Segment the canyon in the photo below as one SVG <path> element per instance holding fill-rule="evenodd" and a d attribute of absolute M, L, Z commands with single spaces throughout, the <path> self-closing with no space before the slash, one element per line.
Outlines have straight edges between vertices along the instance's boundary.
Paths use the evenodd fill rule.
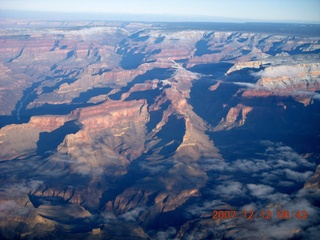
<path fill-rule="evenodd" d="M 218 222 L 212 219 L 212 210 L 235 209 L 239 212 L 252 208 L 277 210 L 288 207 L 297 212 L 303 206 L 309 213 L 308 221 L 295 220 L 295 225 L 274 220 L 269 224 L 274 228 L 284 227 L 288 238 L 299 239 L 310 237 L 310 232 L 320 225 L 319 213 L 320 119 L 320 49 L 319 26 L 311 25 L 314 31 L 306 33 L 302 24 L 279 33 L 280 26 L 270 24 L 268 31 L 258 30 L 256 25 L 229 25 L 226 31 L 223 24 L 178 24 L 125 22 L 18 20 L 1 20 L 0 44 L 0 237 L 6 239 L 18 238 L 58 239 L 69 238 L 92 239 L 205 239 L 210 238 L 241 239 L 257 237 L 249 225 L 263 229 L 265 219 L 257 219 L 249 224 L 247 219 L 232 219 Z"/>

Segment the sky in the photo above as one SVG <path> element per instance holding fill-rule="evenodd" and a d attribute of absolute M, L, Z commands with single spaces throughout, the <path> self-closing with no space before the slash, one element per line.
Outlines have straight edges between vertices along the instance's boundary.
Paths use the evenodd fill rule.
<path fill-rule="evenodd" d="M 320 22 L 320 0 L 56 0 L 52 1 L 46 0 L 0 0 L 0 8 L 2 11 L 7 10 L 20 10 L 50 12 L 59 12 L 88 13 L 137 14 L 163 15 L 194 16 L 199 20 L 202 16 L 204 20 L 209 17 L 251 20 L 256 21 L 294 22 Z"/>

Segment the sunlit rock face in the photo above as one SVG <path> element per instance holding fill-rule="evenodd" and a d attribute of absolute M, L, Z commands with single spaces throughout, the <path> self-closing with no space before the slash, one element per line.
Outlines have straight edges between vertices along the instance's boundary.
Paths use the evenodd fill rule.
<path fill-rule="evenodd" d="M 0 238 L 93 239 L 248 239 L 260 237 L 262 232 L 266 239 L 311 239 L 319 233 L 315 229 L 320 223 L 319 199 L 320 115 L 320 62 L 319 27 L 310 25 L 314 30 L 306 33 L 304 26 L 297 25 L 295 32 L 285 31 L 282 25 L 268 25 L 268 32 L 259 25 L 245 25 L 250 31 L 238 30 L 244 25 L 197 24 L 175 24 L 36 21 L 5 20 L 0 35 Z M 213 219 L 213 210 L 237 210 L 235 219 Z M 294 223 L 278 219 L 277 211 L 290 209 Z M 259 215 L 263 209 L 273 211 L 272 220 L 268 222 Z M 243 210 L 256 212 L 254 220 L 243 217 Z M 308 219 L 301 219 L 303 209 L 308 212 Z M 266 224 L 275 231 L 266 231 Z"/>

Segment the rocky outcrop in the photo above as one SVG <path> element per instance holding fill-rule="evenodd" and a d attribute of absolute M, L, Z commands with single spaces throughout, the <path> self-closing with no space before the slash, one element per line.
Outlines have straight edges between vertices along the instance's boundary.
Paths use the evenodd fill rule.
<path fill-rule="evenodd" d="M 257 85 L 271 91 L 297 91 L 314 92 L 320 89 L 320 63 L 309 63 L 307 64 L 303 64 L 291 65 L 287 66 L 285 65 L 270 67 L 265 68 L 262 72 L 257 75 L 262 77 L 257 83 Z"/>
<path fill-rule="evenodd" d="M 15 108 L 19 100 L 23 98 L 23 91 L 34 83 L 42 83 L 36 88 L 37 96 L 28 104 L 28 108 L 36 108 L 48 104 L 69 104 L 82 93 L 94 88 L 107 86 L 116 87 L 122 86 L 144 72 L 165 63 L 162 67 L 168 67 L 168 61 L 175 60 L 183 62 L 187 68 L 201 64 L 215 63 L 221 61 L 236 63 L 226 74 L 245 68 L 253 67 L 258 68 L 267 56 L 278 54 L 282 52 L 298 51 L 305 52 L 318 50 L 317 40 L 310 38 L 291 38 L 287 36 L 275 36 L 266 34 L 194 30 L 188 30 L 176 32 L 165 29 L 150 29 L 147 23 L 144 28 L 139 24 L 126 26 L 95 23 L 85 28 L 78 22 L 71 24 L 52 22 L 51 29 L 38 28 L 36 23 L 34 28 L 19 29 L 22 35 L 17 35 L 14 30 L 7 31 L 1 41 L 0 49 L 2 65 L 2 82 L 0 88 L 0 113 L 9 115 Z M 123 56 L 133 62 L 137 61 L 137 66 L 131 69 L 125 69 L 119 68 Z M 82 69 L 77 75 L 67 75 L 75 69 Z M 263 60 L 249 61 L 254 58 L 263 59 Z M 10 26 L 10 21 L 4 24 Z M 9 94 L 11 101 L 7 101 Z M 35 23 L 29 23 L 31 27 Z M 140 30 L 135 27 L 141 26 Z"/>
<path fill-rule="evenodd" d="M 268 171 L 275 166 L 296 166 L 295 161 L 309 170 L 299 179 L 292 179 L 300 173 L 286 168 L 281 187 L 294 185 L 302 179 L 311 175 L 313 165 L 292 150 L 295 143 L 309 137 L 314 142 L 318 139 L 317 129 L 310 131 L 310 126 L 294 124 L 292 119 L 305 120 L 311 125 L 318 121 L 316 100 L 318 96 L 320 69 L 318 54 L 319 45 L 317 38 L 295 37 L 265 33 L 234 31 L 188 30 L 183 26 L 172 28 L 144 23 L 66 22 L 17 22 L 13 29 L 0 30 L 0 113 L 5 121 L 0 131 L 0 208 L 10 218 L 0 217 L 0 235 L 10 239 L 16 237 L 3 232 L 6 227 L 26 238 L 50 238 L 51 233 L 61 234 L 62 238 L 70 237 L 69 233 L 80 231 L 79 238 L 109 238 L 134 237 L 149 238 L 146 232 L 156 239 L 163 237 L 168 226 L 171 230 L 170 237 L 193 237 L 199 233 L 205 238 L 234 236 L 233 228 L 240 224 L 230 220 L 218 234 L 211 226 L 222 226 L 210 216 L 214 206 L 218 205 L 223 209 L 233 208 L 220 200 L 249 204 L 251 200 L 268 201 L 247 187 L 256 185 L 237 182 L 252 169 L 257 170 L 246 181 L 259 182 L 258 176 L 264 171 L 271 183 L 278 171 Z M 319 167 L 315 174 L 306 181 L 305 188 L 319 189 Z M 302 142 L 297 148 L 301 152 L 317 149 L 313 142 L 308 149 Z M 296 116 L 296 109 L 302 110 L 311 119 Z M 275 192 L 278 186 L 264 186 L 262 190 Z M 300 125 L 306 133 L 302 134 L 295 132 Z M 300 140 L 291 141 L 291 135 Z M 278 142 L 287 142 L 288 148 Z M 192 96 L 200 97 L 195 102 Z"/>
<path fill-rule="evenodd" d="M 32 117 L 28 123 L 18 125 L 20 124 L 9 125 L 4 127 L 0 129 L 0 160 L 8 160 L 16 158 L 20 156 L 26 157 L 34 154 L 37 149 L 37 143 L 39 140 L 39 134 L 42 132 L 51 132 L 56 129 L 62 126 L 68 119 L 68 117 L 62 116 L 38 116 L 36 117 Z"/>
<path fill-rule="evenodd" d="M 320 165 L 319 165 L 316 170 L 316 171 L 307 181 L 304 186 L 304 188 L 311 189 L 320 189 Z"/>
<path fill-rule="evenodd" d="M 237 63 L 227 71 L 227 75 L 235 72 L 240 71 L 245 68 L 254 70 L 256 71 L 251 73 L 257 82 L 245 83 L 236 82 L 237 85 L 247 87 L 242 94 L 243 97 L 258 97 L 281 96 L 290 96 L 305 105 L 310 104 L 312 98 L 318 98 L 318 94 L 316 92 L 320 90 L 320 72 L 319 57 L 316 55 L 301 55 L 291 56 L 287 54 L 281 54 L 275 57 L 270 57 L 266 58 L 262 61 L 256 61 Z"/>
<path fill-rule="evenodd" d="M 3 32 L 0 38 L 0 56 L 2 73 L 0 89 L 0 113 L 9 115 L 14 109 L 19 99 L 23 98 L 23 91 L 34 83 L 39 82 L 43 83 L 38 90 L 38 95 L 42 94 L 44 88 L 49 87 L 54 89 L 52 91 L 59 89 L 59 82 L 67 82 L 64 86 L 72 79 L 65 79 L 71 77 L 66 74 L 74 69 L 84 69 L 89 67 L 89 76 L 95 73 L 95 69 L 110 69 L 118 65 L 119 57 L 114 51 L 115 44 L 122 38 L 123 34 L 116 26 L 94 27 L 87 31 L 81 27 L 81 23 L 74 22 L 75 26 L 63 26 L 63 23 L 52 22 L 49 28 L 42 28 L 37 24 L 31 23 L 28 27 L 24 28 L 24 24 L 15 26 L 19 29 L 20 35 L 17 35 L 15 30 Z M 38 107 L 46 103 L 68 103 L 82 91 L 86 91 L 88 87 L 81 85 L 81 90 L 77 91 L 79 85 L 69 97 L 67 93 L 62 91 L 61 95 L 49 93 L 47 97 L 42 96 L 29 106 L 34 107 Z M 10 95 L 10 103 L 6 100 Z M 85 70 L 83 77 L 87 78 Z M 94 38 L 88 37 L 94 34 Z M 89 83 L 89 89 L 93 87 Z M 6 22 L 5 25 L 10 24 L 10 22 Z"/>
<path fill-rule="evenodd" d="M 220 122 L 214 129 L 214 131 L 230 130 L 231 129 L 235 127 L 239 127 L 245 124 L 246 118 L 247 118 L 247 114 L 251 112 L 253 108 L 242 104 L 239 104 L 235 107 L 230 108 L 230 109 L 225 119 L 224 117 Z"/>
<path fill-rule="evenodd" d="M 43 187 L 36 190 L 37 191 L 30 192 L 30 196 L 32 197 L 45 198 L 50 198 L 50 197 L 60 199 L 66 202 L 81 204 L 83 201 L 81 197 L 81 193 L 77 192 L 73 187 L 68 187 L 63 189 L 57 189 L 43 186 Z"/>
<path fill-rule="evenodd" d="M 128 164 L 128 160 L 132 160 L 138 157 L 144 151 L 145 131 L 145 125 L 148 120 L 148 116 L 146 103 L 142 101 L 118 102 L 109 100 L 99 106 L 78 110 L 79 119 L 78 120 L 82 125 L 82 130 L 75 134 L 67 136 L 59 148 L 60 153 L 68 154 L 71 159 L 77 159 L 77 164 L 81 163 L 84 164 L 82 171 L 86 171 L 93 173 L 91 168 L 105 167 L 110 164 L 110 171 L 112 166 L 120 172 L 124 171 L 123 167 Z M 81 153 L 77 150 L 80 148 L 83 149 Z M 93 151 L 97 154 L 92 155 Z"/>
<path fill-rule="evenodd" d="M 241 70 L 245 68 L 257 69 L 261 68 L 264 63 L 261 61 L 252 61 L 248 62 L 238 62 L 233 65 L 226 73 L 227 75 L 233 72 Z"/>
<path fill-rule="evenodd" d="M 31 127 L 37 128 L 44 132 L 50 132 L 62 126 L 66 121 L 75 120 L 73 116 L 58 116 L 49 115 L 45 116 L 37 116 L 31 117 L 31 118 L 28 124 Z"/>

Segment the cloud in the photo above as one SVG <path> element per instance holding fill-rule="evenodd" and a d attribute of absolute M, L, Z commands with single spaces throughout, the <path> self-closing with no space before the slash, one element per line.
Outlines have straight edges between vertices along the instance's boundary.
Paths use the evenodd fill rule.
<path fill-rule="evenodd" d="M 312 98 L 313 99 L 320 100 L 320 94 L 315 92 L 305 91 L 293 91 L 289 93 L 292 93 L 292 95 L 298 95 L 311 96 Z"/>
<path fill-rule="evenodd" d="M 243 82 L 233 82 L 233 84 L 240 86 L 242 86 L 255 89 L 261 89 L 261 90 L 265 89 L 264 87 L 256 84 Z"/>
<path fill-rule="evenodd" d="M 224 162 L 220 160 L 216 159 L 202 160 L 199 164 L 201 169 L 207 171 L 226 171 L 248 173 L 266 172 L 275 171 L 279 174 L 283 174 L 282 169 L 289 168 L 289 169 L 304 168 L 314 168 L 315 164 L 308 161 L 298 154 L 291 148 L 287 146 L 284 146 L 280 143 L 274 143 L 266 141 L 261 143 L 267 147 L 265 153 L 261 154 L 261 159 L 239 159 L 231 163 Z"/>
<path fill-rule="evenodd" d="M 292 197 L 291 195 L 283 193 L 278 192 L 275 190 L 273 194 L 269 194 L 264 196 L 264 200 L 265 200 L 272 205 L 272 204 L 276 204 L 279 205 L 284 202 L 290 201 Z M 266 203 L 264 202 L 260 202 L 264 204 Z M 265 205 L 264 207 L 261 208 L 265 208 Z"/>
<path fill-rule="evenodd" d="M 246 184 L 247 188 L 249 189 L 252 196 L 258 197 L 261 198 L 265 198 L 267 194 L 268 195 L 274 191 L 274 188 L 266 185 L 260 184 Z"/>
<path fill-rule="evenodd" d="M 157 232 L 156 237 L 156 239 L 161 240 L 167 240 L 174 239 L 174 235 L 175 236 L 177 231 L 176 230 L 174 227 L 170 227 L 165 231 L 161 231 Z"/>
<path fill-rule="evenodd" d="M 294 182 L 286 181 L 281 181 L 283 180 L 279 181 L 278 185 L 284 187 L 290 187 L 294 186 L 295 183 Z"/>
<path fill-rule="evenodd" d="M 119 216 L 119 219 L 121 219 L 126 222 L 135 221 L 136 221 L 143 211 L 145 211 L 145 208 L 141 207 L 136 207 L 138 208 L 135 208 Z"/>
<path fill-rule="evenodd" d="M 316 236 L 316 235 L 311 233 L 312 230 L 315 230 L 315 226 L 320 223 L 320 214 L 319 208 L 311 205 L 306 199 L 297 198 L 293 199 L 284 199 L 278 203 L 278 207 L 268 208 L 272 213 L 272 219 L 268 220 L 259 218 L 249 222 L 246 219 L 246 222 L 242 221 L 239 226 L 236 238 L 243 238 L 250 239 L 254 238 L 271 239 L 279 240 L 282 239 L 288 239 L 292 238 L 296 236 L 299 239 L 315 239 L 311 237 Z M 278 211 L 282 211 L 288 210 L 290 214 L 290 218 L 286 220 L 280 220 L 278 217 Z M 303 210 L 307 211 L 308 217 L 306 220 L 300 219 L 296 217 L 296 213 Z M 261 210 L 261 206 L 260 205 L 258 210 L 254 204 L 253 206 L 249 206 L 246 210 L 251 210 L 257 211 Z M 267 207 L 263 207 L 262 209 L 267 209 Z M 253 228 L 256 231 L 252 231 Z"/>
<path fill-rule="evenodd" d="M 256 203 L 251 203 L 253 202 L 250 203 L 245 205 L 240 208 L 239 210 L 244 211 L 242 210 L 250 211 L 248 210 L 256 211 L 258 209 L 258 205 L 257 207 Z"/>
<path fill-rule="evenodd" d="M 199 166 L 201 170 L 206 172 L 209 171 L 225 171 L 228 166 L 228 164 L 220 159 L 203 159 L 199 161 Z"/>
<path fill-rule="evenodd" d="M 298 229 L 294 226 L 293 226 L 282 224 L 274 224 L 269 221 L 264 219 L 265 220 L 257 220 L 253 222 L 247 224 L 251 226 L 250 227 L 246 227 L 240 228 L 240 229 L 237 233 L 237 238 L 240 239 L 266 239 L 264 240 L 271 239 L 276 240 L 285 239 L 289 239 L 293 237 L 295 232 Z M 250 230 L 252 229 L 256 229 L 254 231 Z"/>
<path fill-rule="evenodd" d="M 222 162 L 216 159 L 204 160 L 199 162 L 199 168 L 205 170 L 210 178 L 213 184 L 208 185 L 205 191 L 206 197 L 211 195 L 212 201 L 206 201 L 188 206 L 187 212 L 194 217 L 204 216 L 214 209 L 228 209 L 233 208 L 239 211 L 247 210 L 252 210 L 256 213 L 262 210 L 269 210 L 273 212 L 272 220 L 260 219 L 249 220 L 235 219 L 229 224 L 230 221 L 223 221 L 219 226 L 222 236 L 227 236 L 231 239 L 236 238 L 251 239 L 255 238 L 268 239 L 287 239 L 295 237 L 299 238 L 308 239 L 318 235 L 311 233 L 315 225 L 320 226 L 320 209 L 311 202 L 318 202 L 320 198 L 320 192 L 313 189 L 301 189 L 301 183 L 305 182 L 314 172 L 316 165 L 314 162 L 310 162 L 297 153 L 292 148 L 281 143 L 276 143 L 269 141 L 261 141 L 261 145 L 265 146 L 265 151 L 260 153 L 255 154 L 260 158 L 246 159 L 240 159 L 230 162 L 226 161 Z M 289 210 L 293 218 L 286 220 L 279 220 L 276 213 L 280 210 Z M 307 210 L 309 217 L 305 220 L 295 218 L 295 213 L 300 210 Z M 217 231 L 218 227 L 214 225 L 214 231 Z M 207 232 L 211 230 L 206 228 Z M 230 229 L 234 229 L 233 233 Z"/>
<path fill-rule="evenodd" d="M 37 180 L 33 180 L 26 182 L 26 187 L 27 187 L 29 191 L 33 192 L 36 191 L 44 184 L 43 181 Z"/>
<path fill-rule="evenodd" d="M 285 174 L 288 179 L 291 179 L 298 182 L 305 182 L 313 173 L 312 171 L 308 171 L 301 173 L 303 172 L 298 172 L 288 169 L 284 169 Z"/>
<path fill-rule="evenodd" d="M 283 66 L 269 67 L 265 69 L 253 74 L 254 76 L 264 78 L 276 78 L 284 76 L 293 77 L 299 76 L 299 74 L 301 74 L 305 73 L 306 69 L 300 66 L 294 65 L 290 66 Z"/>
<path fill-rule="evenodd" d="M 154 165 L 156 166 L 149 165 L 145 163 L 141 164 L 140 165 L 141 169 L 145 170 L 152 174 L 156 174 L 165 170 L 167 167 L 163 165 Z"/>
<path fill-rule="evenodd" d="M 104 218 L 104 222 L 107 223 L 113 222 L 118 218 L 111 212 L 103 212 L 102 215 Z"/>
<path fill-rule="evenodd" d="M 257 83 L 237 82 L 232 82 L 234 84 L 252 89 L 260 90 L 271 91 L 276 94 L 282 95 L 297 96 L 309 96 L 313 99 L 320 100 L 320 94 L 315 92 L 309 91 L 307 87 L 304 87 L 306 81 L 310 83 L 311 85 L 314 84 L 312 79 L 308 80 L 301 78 L 293 81 L 300 81 L 302 88 L 298 89 L 297 86 L 297 82 L 294 87 L 293 87 L 291 78 L 295 78 L 301 74 L 306 74 L 306 69 L 296 66 L 283 66 L 285 67 L 279 68 L 270 67 L 257 73 L 251 74 L 255 77 L 260 78 L 276 78 L 286 76 L 288 79 L 281 81 L 272 81 L 274 82 L 266 81 L 258 81 Z M 287 89 L 284 93 L 281 89 Z"/>
<path fill-rule="evenodd" d="M 278 167 L 285 168 L 294 168 L 298 167 L 298 163 L 296 162 L 291 161 L 287 161 L 280 159 L 276 161 L 276 165 L 272 166 L 275 168 L 280 168 Z"/>
<path fill-rule="evenodd" d="M 320 100 L 320 94 L 316 93 L 315 92 L 312 98 L 318 100 Z"/>
<path fill-rule="evenodd" d="M 205 215 L 211 213 L 215 209 L 226 209 L 231 208 L 231 206 L 220 200 L 213 200 L 211 201 L 201 201 L 193 204 L 187 207 L 186 211 L 187 215 L 196 216 L 200 216 Z"/>
<path fill-rule="evenodd" d="M 272 166 L 264 160 L 256 159 L 250 160 L 238 159 L 240 160 L 236 160 L 231 168 L 229 168 L 229 170 L 238 172 L 239 171 L 246 173 L 258 172 L 264 170 L 268 170 L 272 169 Z"/>
<path fill-rule="evenodd" d="M 216 187 L 216 191 L 219 195 L 220 194 L 228 196 L 244 196 L 246 191 L 243 184 L 239 182 L 231 181 L 230 182 L 226 182 L 221 185 L 219 185 Z"/>
<path fill-rule="evenodd" d="M 17 204 L 17 202 L 13 200 L 5 200 L 7 201 L 2 201 L 0 204 L 0 218 L 6 218 L 9 216 L 11 217 L 24 216 L 28 215 L 31 211 L 32 209 L 23 205 L 22 206 Z"/>

